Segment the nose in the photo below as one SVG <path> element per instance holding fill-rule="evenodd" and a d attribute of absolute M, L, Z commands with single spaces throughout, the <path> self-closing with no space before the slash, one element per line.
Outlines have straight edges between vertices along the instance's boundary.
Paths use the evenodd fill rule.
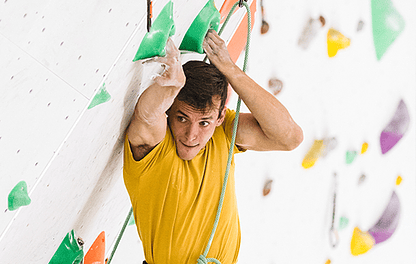
<path fill-rule="evenodd" d="M 192 124 L 188 126 L 186 132 L 186 139 L 188 142 L 192 142 L 196 140 L 198 133 L 198 125 L 196 124 Z"/>

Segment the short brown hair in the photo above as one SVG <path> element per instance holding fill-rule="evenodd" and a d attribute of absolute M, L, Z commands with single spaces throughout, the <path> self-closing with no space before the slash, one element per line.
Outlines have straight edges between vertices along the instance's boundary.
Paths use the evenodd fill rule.
<path fill-rule="evenodd" d="M 206 63 L 202 61 L 189 61 L 182 66 L 186 77 L 186 83 L 177 96 L 177 99 L 190 105 L 195 109 L 203 111 L 210 110 L 214 107 L 212 99 L 215 96 L 219 96 L 221 100 L 219 111 L 219 118 L 224 107 L 227 97 L 228 82 L 226 78 L 214 65 Z"/>

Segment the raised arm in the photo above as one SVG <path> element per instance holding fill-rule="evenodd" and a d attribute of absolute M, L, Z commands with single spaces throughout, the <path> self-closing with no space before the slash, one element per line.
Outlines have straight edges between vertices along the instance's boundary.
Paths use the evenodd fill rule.
<path fill-rule="evenodd" d="M 135 160 L 138 161 L 147 155 L 156 145 L 162 141 L 165 136 L 166 132 L 167 121 L 165 112 L 169 109 L 177 95 L 185 83 L 185 78 L 179 58 L 179 51 L 176 47 L 171 39 L 169 38 L 166 45 L 166 56 L 152 59 L 165 64 L 165 71 L 162 75 L 155 78 L 154 83 L 145 90 L 140 96 L 137 103 L 131 120 L 127 132 L 128 137 L 132 151 Z"/>
<path fill-rule="evenodd" d="M 215 31 L 209 31 L 206 36 L 203 45 L 205 51 L 211 63 L 215 65 L 226 77 L 234 90 L 244 102 L 249 109 L 251 113 L 241 113 L 237 131 L 236 144 L 245 149 L 262 151 L 273 150 L 292 150 L 298 146 L 303 140 L 303 130 L 296 124 L 287 110 L 272 94 L 266 91 L 241 70 L 231 59 L 224 41 L 219 36 Z"/>

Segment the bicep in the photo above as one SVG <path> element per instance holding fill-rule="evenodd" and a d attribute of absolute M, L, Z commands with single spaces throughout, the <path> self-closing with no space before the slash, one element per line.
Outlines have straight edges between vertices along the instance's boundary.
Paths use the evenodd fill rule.
<path fill-rule="evenodd" d="M 265 134 L 262 129 L 260 125 L 251 113 L 240 113 L 239 117 L 239 121 L 237 129 L 236 141 L 236 145 L 243 149 L 250 150 L 261 151 L 282 150 L 286 150 L 286 146 L 277 142 L 270 140 Z"/>
<path fill-rule="evenodd" d="M 140 160 L 150 152 L 156 145 L 162 141 L 166 134 L 166 130 L 167 122 L 165 114 L 158 119 L 151 123 L 147 122 L 143 120 L 138 116 L 134 113 L 127 129 L 127 134 L 130 145 L 134 158 L 136 161 Z"/>

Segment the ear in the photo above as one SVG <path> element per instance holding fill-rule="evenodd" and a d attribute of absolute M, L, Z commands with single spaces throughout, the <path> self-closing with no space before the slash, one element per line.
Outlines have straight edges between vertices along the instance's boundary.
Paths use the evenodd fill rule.
<path fill-rule="evenodd" d="M 225 118 L 227 108 L 225 105 L 224 107 L 219 118 L 218 117 L 216 126 L 218 126 L 222 125 L 223 122 Z"/>

